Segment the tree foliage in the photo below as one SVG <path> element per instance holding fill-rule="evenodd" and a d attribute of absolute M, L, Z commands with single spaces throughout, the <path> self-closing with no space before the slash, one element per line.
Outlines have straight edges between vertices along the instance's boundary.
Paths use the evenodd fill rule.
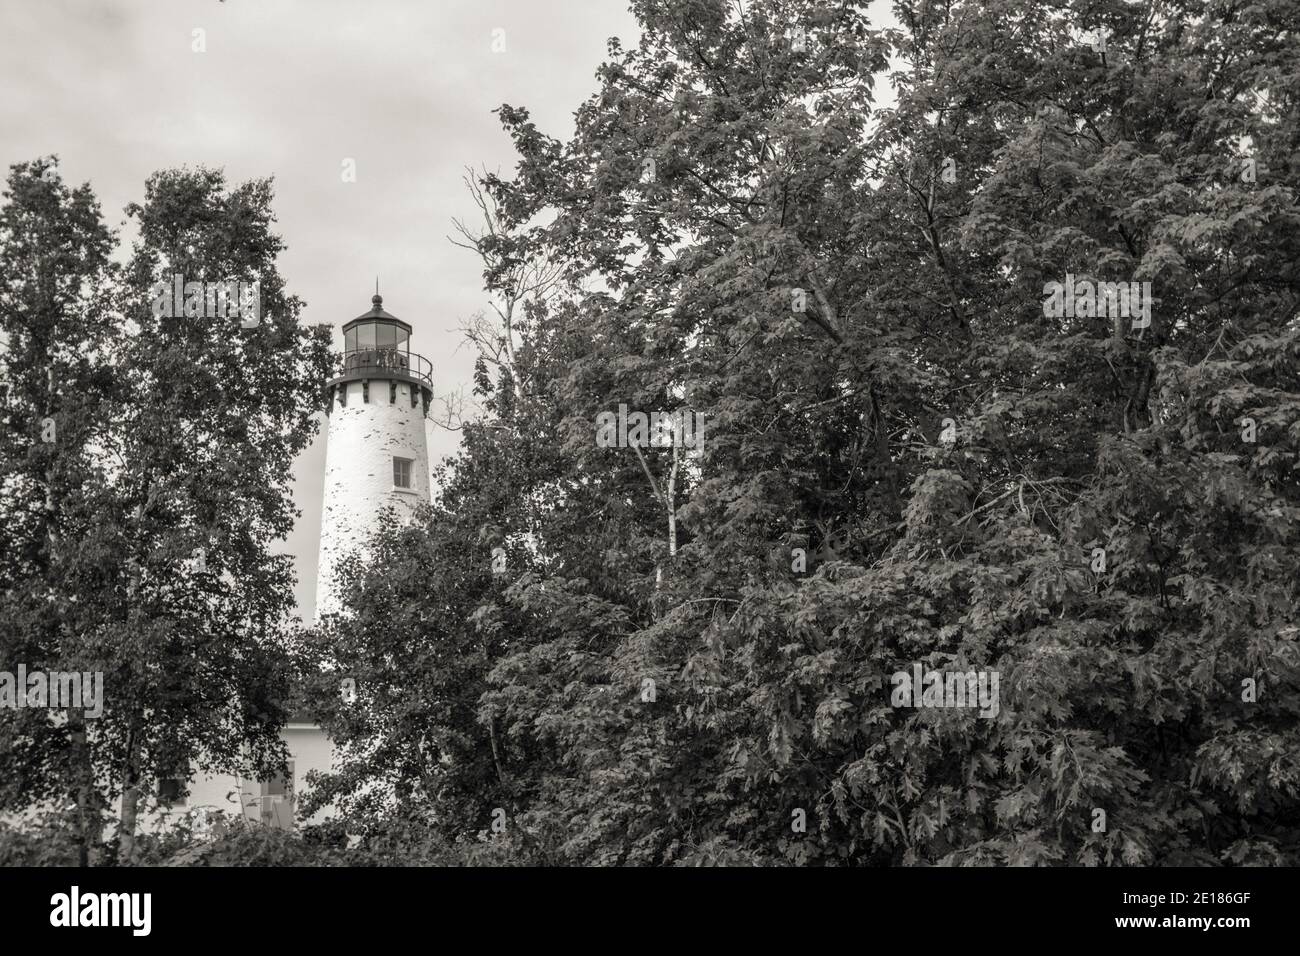
<path fill-rule="evenodd" d="M 425 522 L 391 530 L 376 562 L 353 573 L 350 607 L 317 648 L 363 690 L 357 705 L 336 704 L 334 731 L 359 753 L 332 793 L 369 799 L 366 820 L 413 816 L 450 841 L 497 840 L 519 860 L 591 864 L 1273 864 L 1300 860 L 1298 636 L 1300 188 L 1300 13 L 1291 2 L 898 3 L 898 30 L 870 24 L 861 4 L 636 0 L 642 38 L 634 50 L 615 42 L 567 142 L 544 135 L 521 107 L 499 110 L 519 155 L 514 177 L 482 177 L 503 227 L 482 254 L 488 291 L 503 296 L 520 263 L 558 263 L 566 284 L 529 300 L 528 314 L 475 371 L 484 416 L 469 427 Z M 1000 713 L 891 707 L 889 677 L 916 664 L 998 672 Z M 596 447 L 595 416 L 622 403 L 642 411 L 687 406 L 705 415 L 704 453 Z M 1152 284 L 1150 328 L 1104 318 L 1046 315 L 1043 286 L 1067 275 Z M 415 793 L 374 786 L 384 776 L 424 780 Z M 507 548 L 507 573 L 492 575 L 491 547 Z"/>
<path fill-rule="evenodd" d="M 299 301 L 287 294 L 274 262 L 283 243 L 271 232 L 271 183 L 259 180 L 229 189 L 219 171 L 175 170 L 156 174 L 146 183 L 144 201 L 127 207 L 139 235 L 124 267 L 109 260 L 117 240 L 103 225 L 89 186 L 67 189 L 50 161 L 15 165 L 0 218 L 0 322 L 5 334 L 2 516 L 6 546 L 0 550 L 0 670 L 102 672 L 103 714 L 93 717 L 38 708 L 0 709 L 0 808 L 13 809 L 74 800 L 80 810 L 83 864 L 110 801 L 120 797 L 121 858 L 130 859 L 137 808 L 159 779 L 215 770 L 258 772 L 284 763 L 280 733 L 289 700 L 289 667 L 283 637 L 293 611 L 291 559 L 275 548 L 296 517 L 289 495 L 290 464 L 314 431 L 320 384 L 329 368 L 328 331 L 298 326 Z M 170 286 L 175 273 L 188 282 L 261 281 L 262 315 L 255 329 L 212 315 L 165 317 L 152 309 L 156 281 Z"/>

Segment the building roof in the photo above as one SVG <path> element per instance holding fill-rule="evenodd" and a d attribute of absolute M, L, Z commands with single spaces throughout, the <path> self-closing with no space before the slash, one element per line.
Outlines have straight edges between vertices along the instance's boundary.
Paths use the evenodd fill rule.
<path fill-rule="evenodd" d="M 355 324 L 366 322 L 381 321 L 395 324 L 403 328 L 409 335 L 412 330 L 411 326 L 384 310 L 382 296 L 377 293 L 372 297 L 372 306 L 371 310 L 346 323 L 343 327 L 344 333 Z"/>

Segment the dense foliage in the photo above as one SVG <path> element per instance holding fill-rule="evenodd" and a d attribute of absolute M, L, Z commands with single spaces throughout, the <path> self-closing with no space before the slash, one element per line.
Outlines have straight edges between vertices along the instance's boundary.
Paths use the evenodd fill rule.
<path fill-rule="evenodd" d="M 269 181 L 228 188 L 220 172 L 182 170 L 157 173 L 146 183 L 144 201 L 126 209 L 139 232 L 124 267 L 110 258 L 118 239 L 104 226 L 90 186 L 67 187 L 52 159 L 14 165 L 0 212 L 0 382 L 0 671 L 102 673 L 102 714 L 95 708 L 0 707 L 0 812 L 75 806 L 80 862 L 86 863 L 105 834 L 130 858 L 138 807 L 154 803 L 156 781 L 214 769 L 268 772 L 286 759 L 280 735 L 290 695 L 288 660 L 282 636 L 294 609 L 291 557 L 274 552 L 296 516 L 289 493 L 290 464 L 315 430 L 321 383 L 329 366 L 329 331 L 298 325 L 299 302 L 287 294 L 274 262 L 283 244 L 271 231 Z M 189 281 L 261 280 L 262 316 L 256 328 L 210 315 L 159 316 L 152 286 L 177 274 Z"/>
<path fill-rule="evenodd" d="M 327 669 L 318 697 L 349 760 L 317 793 L 343 809 L 348 829 L 377 840 L 400 821 L 441 845 L 493 845 L 513 861 L 592 864 L 1271 864 L 1300 862 L 1300 621 L 1296 587 L 1300 558 L 1300 164 L 1300 11 L 1291 0 L 897 4 L 898 31 L 872 26 L 859 4 L 635 0 L 643 34 L 635 50 L 614 43 L 567 142 L 546 136 L 520 107 L 499 111 L 520 155 L 514 177 L 482 179 L 497 225 L 478 240 L 488 288 L 512 319 L 484 349 L 475 383 L 482 405 L 425 521 L 385 531 L 371 566 L 351 569 L 345 614 L 311 637 L 306 670 Z M 1000 712 L 891 707 L 890 676 L 919 664 L 999 673 Z M 706 421 L 703 451 L 598 447 L 596 416 L 623 403 L 633 410 L 695 409 Z M 1150 327 L 1106 317 L 1047 314 L 1044 285 L 1070 276 L 1151 284 Z M 527 288 L 520 275 L 552 263 L 564 281 Z M 349 706 L 336 693 L 340 674 L 357 679 L 361 699 Z"/>

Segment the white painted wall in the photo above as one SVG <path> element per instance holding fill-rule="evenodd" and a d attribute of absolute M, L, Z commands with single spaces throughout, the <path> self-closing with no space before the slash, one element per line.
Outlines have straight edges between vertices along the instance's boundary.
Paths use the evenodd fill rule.
<path fill-rule="evenodd" d="M 429 472 L 423 404 L 417 386 L 398 380 L 396 402 L 391 401 L 390 380 L 371 378 L 368 402 L 363 401 L 362 382 L 347 382 L 346 406 L 337 393 L 328 420 L 317 594 L 317 618 L 339 611 L 336 591 L 336 565 L 347 552 L 359 551 L 364 555 L 364 542 L 374 531 L 383 508 L 391 507 L 408 516 L 418 505 L 430 502 Z M 393 488 L 393 457 L 401 457 L 413 460 L 411 490 Z M 417 394 L 414 408 L 411 401 L 413 388 Z"/>
<path fill-rule="evenodd" d="M 250 823 L 261 823 L 261 780 L 229 774 L 211 775 L 199 774 L 190 785 L 187 797 L 167 810 L 143 812 L 139 820 L 140 832 L 155 832 L 175 823 L 179 817 L 205 807 L 222 812 L 230 819 L 241 815 Z M 311 770 L 328 771 L 331 767 L 332 745 L 325 733 L 316 725 L 307 723 L 290 723 L 282 733 L 293 765 L 293 793 L 298 800 L 307 792 L 306 775 Z M 296 825 L 322 822 L 332 816 L 328 807 L 306 820 L 296 813 L 296 801 L 291 820 Z"/>

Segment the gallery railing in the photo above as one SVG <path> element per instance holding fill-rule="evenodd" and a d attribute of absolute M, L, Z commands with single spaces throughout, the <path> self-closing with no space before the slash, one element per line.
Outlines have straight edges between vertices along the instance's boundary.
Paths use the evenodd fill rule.
<path fill-rule="evenodd" d="M 345 351 L 336 367 L 336 376 L 384 377 L 392 376 L 396 371 L 399 375 L 421 382 L 432 389 L 432 363 L 421 355 L 402 350 L 373 348 Z"/>

